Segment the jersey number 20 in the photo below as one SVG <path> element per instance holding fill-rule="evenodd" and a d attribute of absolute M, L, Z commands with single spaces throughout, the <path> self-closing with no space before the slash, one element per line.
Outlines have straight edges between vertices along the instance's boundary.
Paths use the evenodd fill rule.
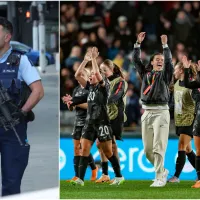
<path fill-rule="evenodd" d="M 99 127 L 100 135 L 101 137 L 107 135 L 109 135 L 109 131 L 108 126 L 104 125 L 106 126 L 101 126 Z"/>
<path fill-rule="evenodd" d="M 90 92 L 88 96 L 88 100 L 89 100 L 93 101 L 95 97 L 95 92 Z"/>

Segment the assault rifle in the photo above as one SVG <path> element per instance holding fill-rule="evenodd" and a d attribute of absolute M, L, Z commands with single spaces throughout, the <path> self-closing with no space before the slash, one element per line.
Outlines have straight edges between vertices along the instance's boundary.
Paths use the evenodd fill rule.
<path fill-rule="evenodd" d="M 16 125 L 20 123 L 20 118 L 13 118 L 10 110 L 8 105 L 10 104 L 14 105 L 11 102 L 11 98 L 6 89 L 4 88 L 0 85 L 0 126 L 4 128 L 5 131 L 8 131 L 9 129 L 13 130 L 21 146 L 23 145 L 23 144 L 15 128 Z"/>

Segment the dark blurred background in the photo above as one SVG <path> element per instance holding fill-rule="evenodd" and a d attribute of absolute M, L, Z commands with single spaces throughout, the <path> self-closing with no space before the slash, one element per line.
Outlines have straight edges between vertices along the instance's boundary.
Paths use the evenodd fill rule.
<path fill-rule="evenodd" d="M 60 59 L 61 63 L 60 84 L 60 96 L 67 94 L 72 94 L 73 90 L 78 84 L 74 78 L 74 74 L 82 60 L 87 49 L 92 46 L 97 46 L 100 53 L 98 60 L 99 65 L 105 59 L 110 59 L 122 69 L 125 75 L 128 86 L 126 112 L 128 119 L 125 125 L 124 134 L 127 136 L 140 135 L 140 117 L 143 111 L 140 102 L 140 90 L 141 82 L 134 68 L 131 58 L 133 47 L 139 33 L 143 31 L 147 33 L 144 41 L 141 46 L 142 50 L 142 60 L 147 63 L 151 55 L 155 52 L 162 51 L 162 47 L 160 39 L 160 35 L 164 34 L 168 34 L 168 43 L 173 55 L 173 63 L 175 64 L 181 59 L 183 55 L 186 55 L 195 62 L 200 58 L 200 2 L 195 1 L 191 2 L 178 2 L 172 1 L 168 2 L 150 1 L 146 2 L 132 1 L 125 2 L 105 1 L 99 1 L 85 2 L 87 1 L 73 2 L 60 2 Z M 71 134 L 74 118 L 74 113 L 68 111 L 66 106 L 60 100 L 60 107 L 61 113 L 60 117 L 61 129 L 61 135 L 64 136 Z M 174 136 L 175 132 L 172 120 L 170 128 L 170 135 Z"/>

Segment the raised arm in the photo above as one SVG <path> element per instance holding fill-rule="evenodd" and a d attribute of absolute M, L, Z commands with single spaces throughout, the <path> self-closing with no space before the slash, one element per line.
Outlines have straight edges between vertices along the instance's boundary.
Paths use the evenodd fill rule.
<path fill-rule="evenodd" d="M 78 68 L 75 74 L 75 77 L 78 82 L 84 87 L 86 86 L 87 82 L 87 81 L 82 75 L 84 69 L 88 62 L 91 61 L 91 52 L 87 52 L 84 58 L 84 59 Z"/>
<path fill-rule="evenodd" d="M 138 35 L 136 43 L 134 44 L 134 48 L 132 58 L 133 62 L 135 66 L 135 68 L 138 72 L 142 79 L 145 73 L 145 66 L 142 62 L 141 57 L 141 51 L 140 46 L 145 37 L 145 32 L 142 32 Z"/>
<path fill-rule="evenodd" d="M 189 68 L 191 64 L 191 60 L 188 60 L 186 56 L 183 56 L 182 61 L 184 68 L 184 84 L 186 88 L 194 89 L 196 88 L 200 88 L 200 82 L 198 81 L 190 81 L 189 78 Z M 200 72 L 200 61 L 198 61 L 198 66 L 197 68 L 198 72 L 198 76 Z"/>
<path fill-rule="evenodd" d="M 200 82 L 200 60 L 198 60 L 197 67 L 197 72 L 198 70 L 197 77 L 197 81 Z"/>
<path fill-rule="evenodd" d="M 100 72 L 96 59 L 98 57 L 99 53 L 97 48 L 95 47 L 93 47 L 92 50 L 91 54 L 92 64 L 92 69 L 96 77 L 98 82 L 103 86 L 104 86 L 103 78 Z"/>
<path fill-rule="evenodd" d="M 161 35 L 161 40 L 163 48 L 164 62 L 164 64 L 163 71 L 166 83 L 169 85 L 171 81 L 173 74 L 174 67 L 173 66 L 172 59 L 172 55 L 170 50 L 167 44 L 168 39 L 167 36 L 168 35 Z"/>

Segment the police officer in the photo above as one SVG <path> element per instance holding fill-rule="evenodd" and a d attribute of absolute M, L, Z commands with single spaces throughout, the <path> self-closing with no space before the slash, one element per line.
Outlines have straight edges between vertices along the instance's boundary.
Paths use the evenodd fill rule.
<path fill-rule="evenodd" d="M 11 23 L 6 18 L 0 17 L 0 87 L 6 89 L 14 104 L 19 110 L 15 111 L 10 108 L 9 109 L 13 117 L 15 116 L 19 119 L 19 123 L 15 127 L 21 142 L 21 145 L 13 130 L 9 129 L 7 132 L 2 125 L 1 127 L 3 121 L 1 121 L 0 128 L 0 144 L 1 160 L 2 182 L 2 196 L 20 193 L 20 187 L 23 174 L 28 163 L 28 161 L 30 146 L 27 141 L 27 124 L 28 120 L 33 121 L 33 115 L 31 115 L 31 119 L 30 118 L 31 109 L 40 101 L 44 94 L 43 87 L 41 83 L 41 79 L 37 72 L 35 68 L 28 59 L 26 55 L 19 51 L 14 49 L 10 45 L 10 41 L 12 37 L 13 31 L 13 27 Z M 30 88 L 30 92 L 29 96 L 26 95 L 28 90 Z M 3 118 L 2 114 L 0 110 L 0 119 L 4 119 Z"/>

